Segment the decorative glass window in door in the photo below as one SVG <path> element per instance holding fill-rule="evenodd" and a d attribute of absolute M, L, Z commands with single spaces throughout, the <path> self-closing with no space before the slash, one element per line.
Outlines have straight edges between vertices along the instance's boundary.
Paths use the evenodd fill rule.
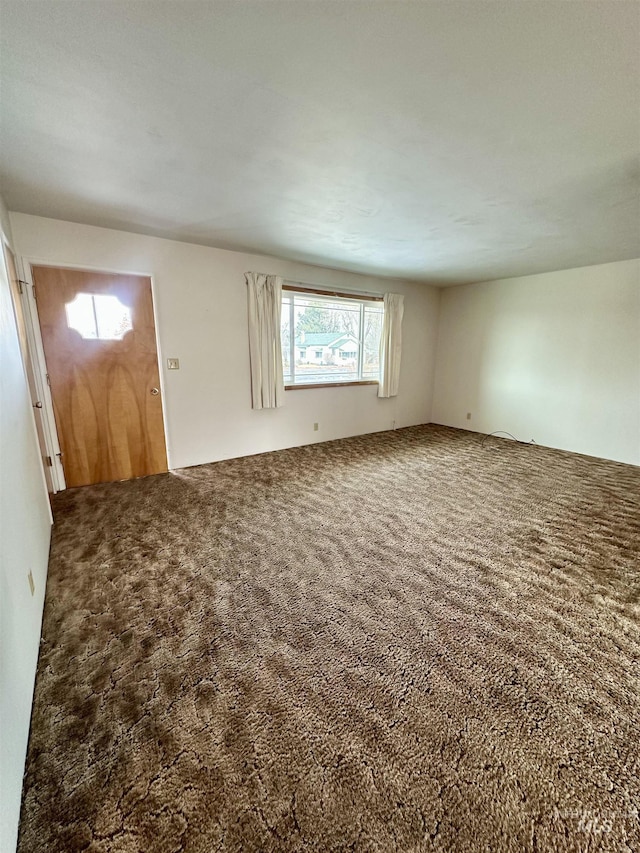
<path fill-rule="evenodd" d="M 72 302 L 65 304 L 68 327 L 79 332 L 83 339 L 106 340 L 121 340 L 127 332 L 133 329 L 130 309 L 121 303 L 117 296 L 108 294 L 78 293 Z"/>

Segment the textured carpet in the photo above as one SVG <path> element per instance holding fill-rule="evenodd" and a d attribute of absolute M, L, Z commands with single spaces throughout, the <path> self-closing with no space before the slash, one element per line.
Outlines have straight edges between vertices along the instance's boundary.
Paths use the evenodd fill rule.
<path fill-rule="evenodd" d="M 639 851 L 639 615 L 640 469 L 562 452 L 430 425 L 213 464 L 133 481 L 70 490 L 55 497 L 55 526 L 22 812 L 20 853 L 71 851 L 134 853 L 246 851 Z"/>

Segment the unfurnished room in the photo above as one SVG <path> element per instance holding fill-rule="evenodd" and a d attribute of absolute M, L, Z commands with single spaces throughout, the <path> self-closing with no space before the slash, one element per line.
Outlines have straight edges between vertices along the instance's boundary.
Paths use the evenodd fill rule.
<path fill-rule="evenodd" d="M 640 1 L 626 0 L 0 0 L 0 852 L 8 853 L 637 853 L 640 849 Z"/>

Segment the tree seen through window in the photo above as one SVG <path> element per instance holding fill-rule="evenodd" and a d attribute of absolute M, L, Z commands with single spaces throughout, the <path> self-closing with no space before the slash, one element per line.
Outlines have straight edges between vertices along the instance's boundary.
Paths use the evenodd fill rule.
<path fill-rule="evenodd" d="M 378 381 L 379 375 L 379 348 L 383 311 L 382 302 L 333 296 L 329 297 L 287 290 L 283 292 L 282 313 L 282 345 L 284 378 L 287 385 L 306 385 L 336 382 Z"/>

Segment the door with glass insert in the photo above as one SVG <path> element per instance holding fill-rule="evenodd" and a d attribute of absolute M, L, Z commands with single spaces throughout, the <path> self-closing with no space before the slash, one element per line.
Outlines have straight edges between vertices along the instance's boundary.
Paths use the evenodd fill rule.
<path fill-rule="evenodd" d="M 32 269 L 42 339 L 67 487 L 133 478 L 166 471 L 167 463 L 151 285 L 148 277 L 113 274 L 33 265 Z"/>

